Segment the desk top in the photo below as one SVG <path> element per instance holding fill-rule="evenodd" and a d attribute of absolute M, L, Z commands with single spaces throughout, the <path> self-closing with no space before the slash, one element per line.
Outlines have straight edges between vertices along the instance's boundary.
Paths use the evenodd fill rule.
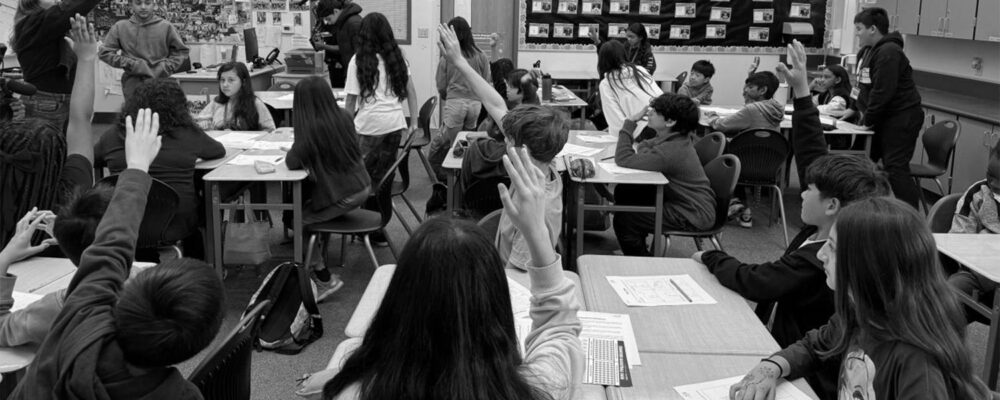
<path fill-rule="evenodd" d="M 227 163 L 240 154 L 244 152 L 244 149 L 238 149 L 226 147 L 226 154 L 221 158 L 210 160 L 206 160 L 198 159 L 195 165 L 195 169 L 204 170 L 211 170 Z"/>
<path fill-rule="evenodd" d="M 254 93 L 266 104 L 278 110 L 289 110 L 293 109 L 294 95 L 294 91 L 258 91 Z M 345 99 L 346 95 L 343 89 L 333 89 L 336 100 L 339 107 L 344 108 L 346 105 Z"/>
<path fill-rule="evenodd" d="M 33 293 L 38 292 L 47 286 L 68 276 L 70 278 L 76 273 L 76 267 L 69 259 L 63 258 L 38 257 L 34 257 L 12 264 L 9 268 L 7 273 L 18 276 L 14 289 L 17 291 Z"/>
<path fill-rule="evenodd" d="M 193 70 L 190 72 L 181 72 L 171 75 L 171 78 L 181 80 L 218 81 L 218 68 L 214 68 L 210 70 L 205 68 Z M 282 72 L 286 69 L 282 64 L 277 66 L 268 66 L 261 68 L 251 70 L 250 73 L 251 78 L 265 74 L 272 74 L 278 72 Z"/>
<path fill-rule="evenodd" d="M 824 131 L 825 134 L 840 134 L 863 135 L 874 135 L 873 131 L 852 123 L 837 120 L 833 117 L 829 115 L 821 115 L 821 119 L 833 118 L 833 122 L 836 128 L 828 131 Z M 721 106 L 703 106 L 701 117 L 699 123 L 703 126 L 710 126 L 710 113 L 714 112 L 720 116 L 725 117 L 734 114 L 740 110 L 743 106 L 730 106 L 725 105 Z M 786 114 L 780 124 L 780 129 L 792 129 L 792 116 Z"/>
<path fill-rule="evenodd" d="M 984 234 L 933 234 L 938 250 L 963 265 L 995 282 L 1000 282 L 1000 239 L 996 235 Z"/>
<path fill-rule="evenodd" d="M 639 350 L 645 352 L 767 356 L 778 350 L 779 346 L 742 297 L 721 285 L 705 266 L 686 258 L 662 258 L 586 255 L 578 257 L 578 265 L 583 285 L 584 296 L 591 311 L 630 314 Z M 682 275 L 688 274 L 715 300 L 717 304 L 649 307 L 627 307 L 604 277 L 613 276 Z"/>
<path fill-rule="evenodd" d="M 736 355 L 670 354 L 640 352 L 643 365 L 631 367 L 633 387 L 607 387 L 607 399 L 662 400 L 682 400 L 681 395 L 672 388 L 678 386 L 722 379 L 746 374 L 761 361 L 759 356 Z M 813 398 L 818 398 L 803 378 L 791 383 Z"/>
<path fill-rule="evenodd" d="M 486 132 L 476 131 L 461 131 L 456 136 L 456 138 L 447 152 L 446 157 L 442 163 L 442 168 L 447 169 L 455 169 L 453 170 L 461 169 L 462 163 L 462 157 L 455 157 L 453 151 L 458 142 L 462 140 L 468 140 L 487 137 Z"/>
<path fill-rule="evenodd" d="M 219 166 L 204 176 L 204 181 L 253 181 L 257 182 L 276 181 L 287 181 L 291 182 L 304 180 L 309 174 L 304 170 L 289 170 L 287 166 L 284 162 L 280 162 L 275 165 L 275 172 L 264 174 L 258 174 L 253 165 L 238 165 L 226 164 Z"/>

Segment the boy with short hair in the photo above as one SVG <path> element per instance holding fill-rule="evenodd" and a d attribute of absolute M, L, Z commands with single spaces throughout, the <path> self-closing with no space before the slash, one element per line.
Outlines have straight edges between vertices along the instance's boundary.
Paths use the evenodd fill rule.
<path fill-rule="evenodd" d="M 332 88 L 344 88 L 348 65 L 355 52 L 354 41 L 360 30 L 362 9 L 360 5 L 349 0 L 320 0 L 315 7 L 318 28 L 324 32 L 315 36 L 313 40 L 313 49 L 325 51 L 325 60 L 327 64 Z"/>
<path fill-rule="evenodd" d="M 746 79 L 743 94 L 745 106 L 735 114 L 722 118 L 716 117 L 711 120 L 710 125 L 713 130 L 724 132 L 728 137 L 749 129 L 768 129 L 777 131 L 784 116 L 784 106 L 773 97 L 779 86 L 779 80 L 771 71 L 754 72 Z"/>
<path fill-rule="evenodd" d="M 712 97 L 714 90 L 710 82 L 715 73 L 715 69 L 713 64 L 707 60 L 698 60 L 693 64 L 689 73 L 678 92 L 678 94 L 690 97 L 696 104 L 703 105 L 710 105 L 712 102 Z"/>
<path fill-rule="evenodd" d="M 155 14 L 158 0 L 130 0 L 132 15 L 129 19 L 119 21 L 111 27 L 104 41 L 100 54 L 100 59 L 114 68 L 121 68 L 125 71 L 122 77 L 122 91 L 125 98 L 130 98 L 137 86 L 145 80 L 168 77 L 178 70 L 188 57 L 189 50 L 172 24 Z"/>

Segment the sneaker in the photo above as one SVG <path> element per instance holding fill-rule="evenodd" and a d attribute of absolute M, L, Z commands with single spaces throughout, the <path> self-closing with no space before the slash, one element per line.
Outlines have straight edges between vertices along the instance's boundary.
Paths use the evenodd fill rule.
<path fill-rule="evenodd" d="M 730 202 L 727 214 L 727 218 L 731 219 L 737 216 L 746 208 L 741 202 L 738 198 L 732 198 Z"/>
<path fill-rule="evenodd" d="M 751 209 L 747 207 L 744 207 L 739 217 L 739 223 L 741 227 L 746 228 L 752 228 L 753 224 L 752 215 Z"/>
<path fill-rule="evenodd" d="M 313 273 L 312 279 L 316 286 L 316 302 L 318 303 L 323 301 L 341 288 L 345 283 L 335 274 L 331 274 L 331 279 L 326 282 L 319 280 Z"/>

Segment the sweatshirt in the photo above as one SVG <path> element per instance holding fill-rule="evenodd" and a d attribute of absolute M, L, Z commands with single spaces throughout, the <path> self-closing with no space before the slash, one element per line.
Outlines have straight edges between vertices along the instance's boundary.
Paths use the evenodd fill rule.
<path fill-rule="evenodd" d="M 693 228 L 700 230 L 708 229 L 714 224 L 716 203 L 715 194 L 706 175 L 690 138 L 686 135 L 678 133 L 665 137 L 656 137 L 643 141 L 633 148 L 633 133 L 636 128 L 636 122 L 626 119 L 620 132 L 615 155 L 615 163 L 621 167 L 660 172 L 668 179 L 669 184 L 664 186 L 663 194 L 664 221 L 669 216 L 676 216 L 687 222 Z"/>
<path fill-rule="evenodd" d="M 157 15 L 141 22 L 134 14 L 130 19 L 119 21 L 111 27 L 99 52 L 100 59 L 114 68 L 124 69 L 122 80 L 124 86 L 132 87 L 146 78 L 165 78 L 176 72 L 188 57 L 189 50 L 172 24 Z"/>
<path fill-rule="evenodd" d="M 897 113 L 915 107 L 920 107 L 922 101 L 912 77 L 913 70 L 908 59 L 903 51 L 903 37 L 897 32 L 891 32 L 876 43 L 864 58 L 860 67 L 859 80 L 859 98 L 865 99 L 857 104 L 859 109 L 863 114 L 862 126 L 876 126 Z"/>
<path fill-rule="evenodd" d="M 314 212 L 318 212 L 336 204 L 349 196 L 357 194 L 371 187 L 371 180 L 360 157 L 352 166 L 345 171 L 336 171 L 332 167 L 325 165 L 318 166 L 308 165 L 309 161 L 305 158 L 309 151 L 323 153 L 322 149 L 312 149 L 303 141 L 296 141 L 286 155 L 285 163 L 290 170 L 308 169 L 310 173 L 305 190 L 306 196 L 311 200 L 308 207 Z"/>
<path fill-rule="evenodd" d="M 463 189 L 468 189 L 477 181 L 493 178 L 508 176 L 503 165 L 502 158 L 506 153 L 506 143 L 490 138 L 480 138 L 470 142 L 470 144 L 462 158 L 462 166 L 460 176 Z"/>
<path fill-rule="evenodd" d="M 561 267 L 562 260 L 557 256 L 555 262 L 546 266 L 528 268 L 531 284 L 529 289 L 532 295 L 529 311 L 532 322 L 532 329 L 525 341 L 525 355 L 520 370 L 522 374 L 529 383 L 547 393 L 555 400 L 573 400 L 581 385 L 585 366 L 583 352 L 579 338 L 582 326 L 577 316 L 580 306 L 576 299 L 576 285 L 566 277 Z M 354 400 L 359 398 L 360 383 L 356 383 L 349 386 L 336 396 L 334 400 Z"/>
<path fill-rule="evenodd" d="M 76 56 L 63 38 L 70 29 L 70 18 L 77 14 L 86 15 L 100 2 L 96 0 L 67 0 L 58 3 L 47 9 L 25 15 L 15 22 L 15 40 L 12 46 L 16 53 L 19 64 L 22 68 L 24 80 L 34 85 L 38 90 L 52 93 L 71 94 L 75 75 Z"/>
<path fill-rule="evenodd" d="M 240 119 L 235 119 L 235 108 L 228 103 L 219 103 L 217 97 L 216 100 L 210 102 L 198 115 L 195 119 L 206 122 L 200 122 L 202 129 L 217 130 L 250 130 L 244 123 L 246 119 L 244 114 Z M 254 98 L 254 106 L 258 115 L 258 130 L 270 132 L 276 129 L 276 125 L 265 103 L 258 98 Z M 231 97 L 230 102 L 236 102 Z"/>
<path fill-rule="evenodd" d="M 352 2 L 344 6 L 330 30 L 336 34 L 336 44 L 339 49 L 340 63 L 345 69 L 355 54 L 355 42 L 359 33 L 362 19 L 360 15 L 362 8 L 359 4 Z M 327 59 L 329 60 L 331 55 L 327 53 Z"/>
<path fill-rule="evenodd" d="M 735 114 L 712 121 L 711 126 L 712 128 L 725 134 L 731 136 L 749 129 L 767 129 L 775 131 L 779 130 L 780 124 L 784 117 L 784 106 L 776 100 L 770 99 L 758 101 L 747 104 Z"/>
<path fill-rule="evenodd" d="M 650 100 L 662 94 L 662 90 L 657 85 L 648 72 L 642 67 L 635 67 L 639 74 L 640 85 L 636 83 L 636 77 L 631 68 L 623 66 L 618 71 L 606 74 L 600 82 L 599 89 L 602 110 L 608 125 L 608 132 L 617 132 L 621 130 L 625 120 L 649 105 Z"/>
<path fill-rule="evenodd" d="M 682 85 L 680 89 L 678 89 L 678 94 L 690 97 L 692 100 L 696 100 L 701 105 L 710 105 L 712 102 L 712 96 L 714 92 L 714 89 L 710 82 L 706 82 L 698 87 L 691 86 L 689 81 L 685 81 Z"/>
<path fill-rule="evenodd" d="M 64 308 L 57 317 L 47 337 L 37 352 L 34 362 L 28 366 L 24 376 L 10 398 L 38 400 L 55 399 L 165 399 L 202 399 L 199 390 L 172 367 L 154 369 L 142 375 L 135 375 L 127 369 L 123 353 L 116 340 L 114 308 L 133 259 L 135 246 L 151 183 L 150 176 L 141 171 L 129 169 L 122 172 L 106 214 L 97 227 L 93 244 L 82 253 L 79 267 L 66 291 L 67 295 Z"/>
<path fill-rule="evenodd" d="M 479 101 L 479 97 L 475 95 L 468 82 L 457 68 L 442 57 L 439 61 L 436 76 L 437 92 L 444 94 L 446 99 L 465 99 Z M 471 58 L 465 58 L 469 64 L 482 78 L 488 82 L 492 81 L 491 69 L 489 59 L 480 51 L 476 51 Z"/>

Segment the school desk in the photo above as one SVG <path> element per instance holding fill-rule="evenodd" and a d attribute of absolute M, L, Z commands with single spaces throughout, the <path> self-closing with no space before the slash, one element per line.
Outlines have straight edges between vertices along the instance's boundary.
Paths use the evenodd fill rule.
<path fill-rule="evenodd" d="M 768 356 L 779 349 L 776 342 L 742 297 L 721 285 L 705 266 L 687 258 L 667 258 L 585 255 L 578 258 L 578 269 L 583 285 L 584 298 L 591 311 L 627 314 L 631 316 L 639 351 L 644 352 L 698 354 Z M 655 275 L 689 275 L 715 300 L 716 304 L 647 307 L 627 307 L 607 281 L 606 276 L 650 276 Z"/>
<path fill-rule="evenodd" d="M 1000 283 L 1000 239 L 996 235 L 984 234 L 933 234 L 939 252 L 951 258 L 960 264 L 996 283 Z M 986 358 L 982 378 L 992 390 L 998 390 L 997 379 L 1000 370 L 1000 295 L 994 296 L 994 302 L 991 308 L 980 303 L 975 299 L 963 293 L 959 293 L 962 302 L 981 313 L 989 316 L 991 322 L 987 342 Z"/>
<path fill-rule="evenodd" d="M 176 79 L 186 94 L 208 94 L 215 95 L 219 93 L 218 68 L 210 69 L 203 68 L 190 71 L 175 73 L 170 77 Z M 286 70 L 282 64 L 277 66 L 268 66 L 250 71 L 250 80 L 254 91 L 262 91 L 267 90 L 271 85 L 273 74 Z"/>
<path fill-rule="evenodd" d="M 259 99 L 269 106 L 284 113 L 285 120 L 290 124 L 291 122 L 294 99 L 294 91 L 272 91 L 259 91 L 255 93 Z M 343 89 L 333 89 L 337 105 L 344 109 L 346 105 L 345 99 L 346 95 Z M 404 114 L 408 114 L 408 110 L 404 110 Z"/>
<path fill-rule="evenodd" d="M 570 109 L 570 112 L 575 109 L 580 110 L 580 115 L 578 129 L 583 129 L 584 127 L 585 115 L 585 108 L 589 104 L 567 88 L 566 93 L 572 96 L 572 98 L 568 98 L 564 100 L 541 100 L 541 105 L 551 107 L 562 107 Z M 540 100 L 542 97 L 542 92 L 539 87 L 538 94 Z"/>
<path fill-rule="evenodd" d="M 76 266 L 67 258 L 34 257 L 12 264 L 8 270 L 9 274 L 17 276 L 14 290 L 22 292 L 35 293 L 41 291 L 48 286 L 66 277 L 72 277 L 76 271 Z M 41 294 L 47 293 L 53 290 L 48 290 Z"/>
<path fill-rule="evenodd" d="M 454 150 L 462 140 L 472 141 L 474 139 L 487 137 L 486 132 L 476 132 L 462 131 L 457 134 L 442 163 L 442 168 L 447 171 L 447 193 L 446 210 L 451 211 L 461 204 L 461 192 L 455 190 L 457 178 L 462 166 L 462 157 L 455 157 Z"/>

